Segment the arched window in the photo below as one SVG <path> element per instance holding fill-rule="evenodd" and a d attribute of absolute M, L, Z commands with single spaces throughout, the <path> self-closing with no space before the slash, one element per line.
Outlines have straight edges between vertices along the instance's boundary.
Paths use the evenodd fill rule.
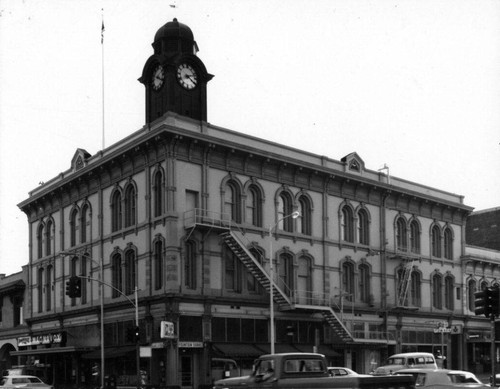
<path fill-rule="evenodd" d="M 348 242 L 354 242 L 354 225 L 353 214 L 352 209 L 348 206 L 344 206 L 341 211 L 340 219 L 341 227 L 341 240 Z"/>
<path fill-rule="evenodd" d="M 475 279 L 470 279 L 467 284 L 468 305 L 468 309 L 473 312 L 474 312 L 475 308 L 475 299 L 474 292 L 475 294 L 477 288 Z"/>
<path fill-rule="evenodd" d="M 46 237 L 45 235 L 46 243 L 46 255 L 51 255 L 52 253 L 52 249 L 54 234 L 54 225 L 51 219 L 50 218 L 47 222 L 46 227 Z"/>
<path fill-rule="evenodd" d="M 359 300 L 365 303 L 370 303 L 370 267 L 366 264 L 360 264 L 358 270 L 359 268 Z"/>
<path fill-rule="evenodd" d="M 125 256 L 125 294 L 128 295 L 134 293 L 136 284 L 136 258 L 134 250 L 131 249 L 126 251 Z"/>
<path fill-rule="evenodd" d="M 262 197 L 260 189 L 255 185 L 250 185 L 247 192 L 246 205 L 246 222 L 251 224 L 255 226 L 262 227 Z"/>
<path fill-rule="evenodd" d="M 241 223 L 241 199 L 239 187 L 233 180 L 229 180 L 225 185 L 224 196 L 224 211 L 225 215 L 233 221 L 237 223 Z"/>
<path fill-rule="evenodd" d="M 117 291 L 122 291 L 122 259 L 120 253 L 115 253 L 113 256 L 111 261 L 112 265 L 112 281 L 113 289 L 112 293 L 113 297 L 120 297 L 120 293 Z"/>
<path fill-rule="evenodd" d="M 157 239 L 154 244 L 154 276 L 153 274 L 154 280 L 154 286 L 155 290 L 160 290 L 163 286 L 164 269 L 163 254 L 163 242 L 161 239 Z"/>
<path fill-rule="evenodd" d="M 354 277 L 354 266 L 351 262 L 345 261 L 342 265 L 342 279 L 341 281 L 342 289 L 341 293 L 345 295 L 346 300 L 350 301 L 354 301 L 354 284 L 355 286 Z"/>
<path fill-rule="evenodd" d="M 279 277 L 275 281 L 280 288 L 289 296 L 295 288 L 294 275 L 293 258 L 290 254 L 286 253 L 282 253 L 279 258 L 278 269 L 277 273 Z"/>
<path fill-rule="evenodd" d="M 112 196 L 111 207 L 111 222 L 112 232 L 119 231 L 122 227 L 122 208 L 121 195 L 120 191 L 116 190 L 113 194 Z"/>
<path fill-rule="evenodd" d="M 38 313 L 41 313 L 43 310 L 43 292 L 44 286 L 43 282 L 44 274 L 44 270 L 43 268 L 39 268 L 37 272 L 37 287 L 38 307 Z"/>
<path fill-rule="evenodd" d="M 451 229 L 447 227 L 444 231 L 444 257 L 447 259 L 453 259 L 453 234 Z"/>
<path fill-rule="evenodd" d="M 136 222 L 136 191 L 134 186 L 131 183 L 127 188 L 125 192 L 125 227 L 133 226 Z"/>
<path fill-rule="evenodd" d="M 297 280 L 297 284 L 296 291 L 299 303 L 304 304 L 312 304 L 312 286 L 311 263 L 311 259 L 306 256 L 302 256 L 298 258 Z"/>
<path fill-rule="evenodd" d="M 407 228 L 405 219 L 401 217 L 399 217 L 396 222 L 396 239 L 397 249 L 402 251 L 406 251 L 407 249 Z"/>
<path fill-rule="evenodd" d="M 442 309 L 443 306 L 442 301 L 442 276 L 439 274 L 434 274 L 432 278 L 432 295 L 433 307 L 437 309 Z"/>
<path fill-rule="evenodd" d="M 164 201 L 163 178 L 163 174 L 161 170 L 159 170 L 154 174 L 153 185 L 153 217 L 157 217 L 162 215 L 164 211 Z"/>
<path fill-rule="evenodd" d="M 439 227 L 435 224 L 432 228 L 431 233 L 431 242 L 432 256 L 437 257 L 441 257 L 441 235 Z"/>
<path fill-rule="evenodd" d="M 225 271 L 225 276 L 224 281 L 226 290 L 233 292 L 240 293 L 242 292 L 242 268 L 241 262 L 237 256 L 233 252 L 233 251 L 226 247 L 224 251 L 225 255 L 224 261 Z"/>
<path fill-rule="evenodd" d="M 409 301 L 412 306 L 420 307 L 421 305 L 421 277 L 420 273 L 416 271 L 412 271 L 411 277 Z"/>
<path fill-rule="evenodd" d="M 454 308 L 454 280 L 452 276 L 449 275 L 445 277 L 445 288 L 444 293 L 445 297 L 444 298 L 445 308 L 449 310 L 453 310 Z"/>
<path fill-rule="evenodd" d="M 309 198 L 305 196 L 301 196 L 299 199 L 299 210 L 300 214 L 297 219 L 298 227 L 297 227 L 299 232 L 306 235 L 312 235 L 312 207 Z"/>
<path fill-rule="evenodd" d="M 418 223 L 416 220 L 412 220 L 410 224 L 410 249 L 412 253 L 420 253 L 420 228 Z"/>
<path fill-rule="evenodd" d="M 369 245 L 370 244 L 369 235 L 369 217 L 367 211 L 364 209 L 360 209 L 358 212 L 357 224 L 358 224 L 357 228 L 358 232 L 358 243 L 365 245 Z"/>
<path fill-rule="evenodd" d="M 197 277 L 196 276 L 197 272 L 196 261 L 196 247 L 195 242 L 191 241 L 187 241 L 185 245 L 185 250 L 184 277 L 184 284 L 186 288 L 191 289 L 196 289 L 197 285 L 196 281 Z"/>
<path fill-rule="evenodd" d="M 258 281 L 253 275 L 251 272 L 247 272 L 247 290 L 250 292 L 258 293 L 262 293 L 262 289 Z M 263 265 L 263 261 L 264 255 L 263 251 L 255 247 L 251 247 L 249 251 L 255 259 L 260 265 Z"/>
<path fill-rule="evenodd" d="M 45 276 L 46 277 L 45 284 L 45 288 L 46 292 L 45 297 L 46 297 L 45 310 L 50 312 L 51 308 L 52 296 L 52 278 L 53 266 L 51 265 L 50 264 L 47 268 Z"/>
<path fill-rule="evenodd" d="M 72 210 L 70 217 L 70 246 L 75 246 L 77 243 L 77 238 L 76 240 L 77 235 L 78 225 L 78 211 L 76 208 Z"/>
<path fill-rule="evenodd" d="M 40 223 L 37 230 L 37 244 L 38 258 L 42 258 L 43 256 L 43 249 L 44 229 L 44 225 L 41 223 Z"/>
<path fill-rule="evenodd" d="M 81 243 L 86 243 L 88 238 L 90 235 L 91 224 L 90 223 L 90 207 L 88 204 L 84 204 L 82 208 L 81 215 Z"/>
<path fill-rule="evenodd" d="M 284 231 L 293 232 L 294 219 L 292 217 L 288 217 L 293 213 L 293 202 L 291 197 L 288 192 L 281 192 L 278 201 L 278 228 Z"/>

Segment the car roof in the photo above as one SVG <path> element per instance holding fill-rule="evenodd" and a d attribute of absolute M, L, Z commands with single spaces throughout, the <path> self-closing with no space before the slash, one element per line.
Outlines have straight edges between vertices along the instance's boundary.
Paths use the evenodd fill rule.
<path fill-rule="evenodd" d="M 7 376 L 3 376 L 3 378 L 38 378 L 39 380 L 39 377 L 32 375 L 9 375 Z"/>
<path fill-rule="evenodd" d="M 408 353 L 404 353 L 394 354 L 389 357 L 390 358 L 396 357 L 419 356 L 430 356 L 434 357 L 435 356 L 431 353 L 423 352 L 412 352 Z"/>
<path fill-rule="evenodd" d="M 448 374 L 469 374 L 473 375 L 474 374 L 468 371 L 457 370 L 443 369 L 433 369 L 415 368 L 411 368 L 409 369 L 405 369 L 399 370 L 395 373 L 399 374 L 410 373 L 423 372 L 421 373 L 438 372 L 442 372 Z"/>

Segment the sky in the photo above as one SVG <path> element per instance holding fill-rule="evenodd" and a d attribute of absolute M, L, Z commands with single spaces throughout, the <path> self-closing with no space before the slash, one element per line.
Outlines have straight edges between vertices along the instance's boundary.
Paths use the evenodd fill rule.
<path fill-rule="evenodd" d="M 500 206 L 500 1 L 468 0 L 67 0 L 0 0 L 0 273 L 13 274 L 28 262 L 28 221 L 16 205 L 29 198 L 29 192 L 67 169 L 77 148 L 82 148 L 93 154 L 140 129 L 145 124 L 145 87 L 137 81 L 149 56 L 153 54 L 152 44 L 156 31 L 174 17 L 191 28 L 200 50 L 198 55 L 214 78 L 208 83 L 208 123 L 338 160 L 352 152 L 357 152 L 371 171 L 389 166 L 390 175 L 464 196 L 464 204 L 481 210 Z M 101 45 L 102 21 L 105 27 Z"/>

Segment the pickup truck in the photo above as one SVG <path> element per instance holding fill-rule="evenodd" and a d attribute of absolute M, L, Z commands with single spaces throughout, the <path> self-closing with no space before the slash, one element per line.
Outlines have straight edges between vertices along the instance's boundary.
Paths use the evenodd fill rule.
<path fill-rule="evenodd" d="M 229 378 L 215 381 L 213 389 L 258 389 L 263 388 L 282 389 L 291 389 L 340 388 L 401 389 L 414 389 L 414 377 L 408 375 L 378 376 L 360 375 L 356 376 L 332 377 L 328 373 L 325 355 L 313 353 L 282 353 L 263 355 L 255 361 L 252 374 L 248 376 Z"/>

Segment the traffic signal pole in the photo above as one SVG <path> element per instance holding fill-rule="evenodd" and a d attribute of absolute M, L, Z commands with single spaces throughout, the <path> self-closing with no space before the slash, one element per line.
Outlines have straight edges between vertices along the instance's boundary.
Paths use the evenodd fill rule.
<path fill-rule="evenodd" d="M 496 354 L 495 331 L 495 315 L 492 313 L 490 317 L 491 319 L 491 337 L 492 335 L 490 353 L 491 366 L 492 382 L 491 380 L 492 387 L 496 387 Z"/>

